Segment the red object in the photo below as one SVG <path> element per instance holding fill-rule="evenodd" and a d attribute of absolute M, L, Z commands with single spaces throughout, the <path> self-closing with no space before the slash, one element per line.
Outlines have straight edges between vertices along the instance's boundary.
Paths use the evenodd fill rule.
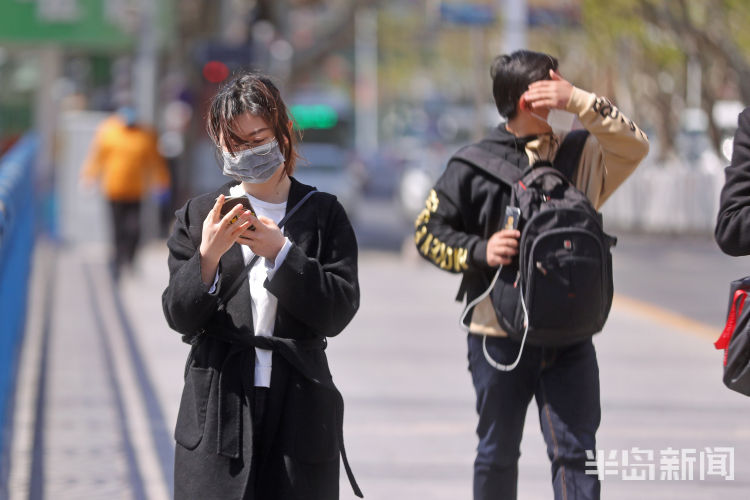
<path fill-rule="evenodd" d="M 229 69 L 225 63 L 218 61 L 209 61 L 204 65 L 203 70 L 203 75 L 206 80 L 212 83 L 219 83 L 223 81 L 228 77 L 230 73 Z"/>
<path fill-rule="evenodd" d="M 725 349 L 724 362 L 724 367 L 727 364 L 728 348 L 733 334 L 736 328 L 736 322 L 742 311 L 747 294 L 747 291 L 739 289 L 735 293 L 733 299 L 732 306 L 728 315 L 725 327 L 720 336 L 714 344 L 716 349 Z"/>

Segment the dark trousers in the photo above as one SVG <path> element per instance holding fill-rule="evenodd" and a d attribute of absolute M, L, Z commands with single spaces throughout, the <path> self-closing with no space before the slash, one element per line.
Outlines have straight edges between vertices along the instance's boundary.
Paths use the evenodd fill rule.
<path fill-rule="evenodd" d="M 261 450 L 263 446 L 263 434 L 262 430 L 266 422 L 267 405 L 270 389 L 265 387 L 254 387 L 251 399 L 252 405 L 251 412 L 252 416 L 253 438 L 253 454 L 251 460 L 251 466 L 250 475 L 243 500 L 254 500 L 260 496 L 256 491 L 261 454 Z"/>
<path fill-rule="evenodd" d="M 114 239 L 114 254 L 113 271 L 115 276 L 119 276 L 120 270 L 126 266 L 132 266 L 137 251 L 141 228 L 140 221 L 140 217 L 141 201 L 110 201 L 111 222 Z"/>
<path fill-rule="evenodd" d="M 526 345 L 520 363 L 512 372 L 501 372 L 489 365 L 484 356 L 482 346 L 483 336 L 468 334 L 469 367 L 477 397 L 476 405 L 479 418 L 477 429 L 479 440 L 474 468 L 474 500 L 514 500 L 517 496 L 518 460 L 520 456 L 520 446 L 527 408 L 532 397 L 536 398 L 541 426 L 551 464 L 554 499 L 578 500 L 600 499 L 600 484 L 596 475 L 586 474 L 586 450 L 595 450 L 595 435 L 600 422 L 599 374 L 595 350 L 591 340 L 560 348 L 545 348 Z M 505 364 L 514 362 L 521 344 L 508 338 L 487 337 L 487 350 L 495 361 Z"/>

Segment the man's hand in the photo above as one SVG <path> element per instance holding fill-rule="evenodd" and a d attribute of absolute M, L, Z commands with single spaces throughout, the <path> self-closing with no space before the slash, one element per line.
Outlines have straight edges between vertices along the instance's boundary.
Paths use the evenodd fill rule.
<path fill-rule="evenodd" d="M 488 241 L 486 255 L 489 266 L 493 267 L 497 267 L 501 265 L 507 265 L 511 263 L 514 256 L 518 254 L 518 241 L 520 237 L 520 231 L 513 229 L 504 229 L 493 234 Z"/>
<path fill-rule="evenodd" d="M 553 70 L 550 70 L 550 74 L 551 80 L 540 80 L 531 83 L 527 91 L 523 94 L 523 98 L 531 111 L 537 111 L 541 109 L 566 109 L 568 103 L 572 94 L 574 87 Z"/>

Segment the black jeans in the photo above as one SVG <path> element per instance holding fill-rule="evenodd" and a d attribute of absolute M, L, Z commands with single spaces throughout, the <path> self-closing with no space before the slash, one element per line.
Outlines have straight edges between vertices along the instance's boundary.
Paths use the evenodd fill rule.
<path fill-rule="evenodd" d="M 119 276 L 121 269 L 126 266 L 132 266 L 137 251 L 141 228 L 140 221 L 140 215 L 141 201 L 110 201 L 112 228 L 114 240 L 114 255 L 113 270 L 115 277 Z"/>
<path fill-rule="evenodd" d="M 591 340 L 560 348 L 545 348 L 526 345 L 520 362 L 513 372 L 501 372 L 489 365 L 484 356 L 482 346 L 483 336 L 468 334 L 469 367 L 477 397 L 476 405 L 479 418 L 477 429 L 479 440 L 474 468 L 474 500 L 514 500 L 517 495 L 518 462 L 525 417 L 532 396 L 536 398 L 541 426 L 551 464 L 554 499 L 600 499 L 600 484 L 596 475 L 586 473 L 586 450 L 595 450 L 595 435 L 600 422 L 599 374 L 595 350 Z M 496 362 L 508 364 L 515 360 L 520 346 L 519 342 L 506 338 L 487 337 L 487 350 Z"/>

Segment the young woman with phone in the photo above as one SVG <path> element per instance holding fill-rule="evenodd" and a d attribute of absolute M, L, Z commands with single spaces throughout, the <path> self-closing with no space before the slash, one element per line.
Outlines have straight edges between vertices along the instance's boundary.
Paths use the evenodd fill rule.
<path fill-rule="evenodd" d="M 343 399 L 333 384 L 324 351 L 326 339 L 340 333 L 358 310 L 357 243 L 347 215 L 335 197 L 296 181 L 292 176 L 297 158 L 295 134 L 286 107 L 276 86 L 265 76 L 250 72 L 232 79 L 212 100 L 206 129 L 222 156 L 224 174 L 235 179 L 214 192 L 191 199 L 176 213 L 177 221 L 168 242 L 170 279 L 162 300 L 167 323 L 192 345 L 185 369 L 185 384 L 176 426 L 175 498 L 309 499 L 338 499 L 340 455 L 355 493 L 361 496 L 348 464 L 343 444 Z M 222 206 L 229 197 L 245 197 L 250 205 L 238 203 L 222 215 Z"/>

